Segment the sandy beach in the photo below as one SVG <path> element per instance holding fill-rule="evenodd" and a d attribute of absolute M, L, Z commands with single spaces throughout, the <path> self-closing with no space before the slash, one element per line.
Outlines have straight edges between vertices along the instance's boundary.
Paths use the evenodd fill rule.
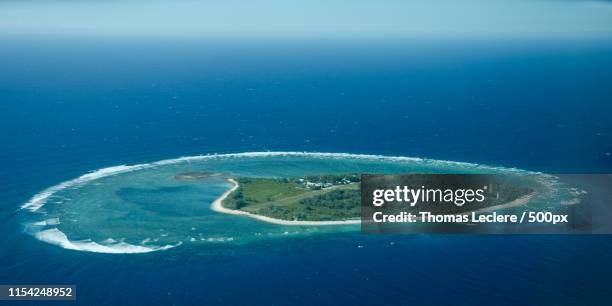
<path fill-rule="evenodd" d="M 273 218 L 265 216 L 258 215 L 243 211 L 239 210 L 229 209 L 222 206 L 222 201 L 226 198 L 239 187 L 238 183 L 233 179 L 227 179 L 233 186 L 231 189 L 222 194 L 222 196 L 217 199 L 213 202 L 211 206 L 212 210 L 217 212 L 230 214 L 237 215 L 242 215 L 262 221 L 280 225 L 303 226 L 313 226 L 336 225 L 360 224 L 361 220 L 359 219 L 355 220 L 335 221 L 291 221 Z"/>

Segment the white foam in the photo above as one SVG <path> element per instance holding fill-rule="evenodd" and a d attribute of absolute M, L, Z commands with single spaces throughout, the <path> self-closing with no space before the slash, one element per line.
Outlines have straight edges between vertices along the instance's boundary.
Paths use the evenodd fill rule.
<path fill-rule="evenodd" d="M 52 228 L 35 233 L 35 237 L 40 240 L 67 249 L 100 253 L 112 253 L 116 254 L 135 253 L 146 253 L 161 250 L 165 250 L 180 245 L 180 242 L 175 245 L 155 246 L 147 247 L 129 244 L 124 242 L 113 243 L 107 240 L 108 244 L 99 244 L 90 240 L 78 241 L 70 241 L 63 232 L 56 228 Z"/>
<path fill-rule="evenodd" d="M 581 200 L 577 198 L 574 198 L 570 200 L 565 200 L 560 202 L 559 204 L 565 206 L 569 206 L 578 204 L 582 201 Z"/>
<path fill-rule="evenodd" d="M 49 198 L 56 193 L 64 189 L 92 181 L 104 177 L 117 174 L 150 167 L 148 164 L 142 164 L 131 166 L 123 165 L 104 168 L 85 174 L 75 179 L 63 182 L 57 185 L 50 187 L 35 195 L 27 202 L 20 207 L 23 209 L 27 209 L 33 212 L 38 210 L 45 205 Z"/>
<path fill-rule="evenodd" d="M 209 237 L 207 238 L 201 238 L 200 240 L 206 241 L 209 242 L 225 242 L 232 241 L 235 239 L 232 237 Z"/>

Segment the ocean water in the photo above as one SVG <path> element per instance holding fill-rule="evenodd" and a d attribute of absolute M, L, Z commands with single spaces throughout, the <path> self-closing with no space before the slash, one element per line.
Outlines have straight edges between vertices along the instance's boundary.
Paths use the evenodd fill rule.
<path fill-rule="evenodd" d="M 0 171 L 0 227 L 0 279 L 7 284 L 77 284 L 78 301 L 85 305 L 130 304 L 381 304 L 437 303 L 450 305 L 531 304 L 603 305 L 612 297 L 608 289 L 612 264 L 610 236 L 469 236 L 437 235 L 368 236 L 352 231 L 263 239 L 246 244 L 226 243 L 207 245 L 185 243 L 167 250 L 138 254 L 109 254 L 71 250 L 40 241 L 25 228 L 26 219 L 20 207 L 44 189 L 105 167 L 144 163 L 199 154 L 274 151 L 338 152 L 431 158 L 554 173 L 609 173 L 612 168 L 612 102 L 612 43 L 605 40 L 490 40 L 484 41 L 260 39 L 126 39 L 70 37 L 4 37 L 0 55 Z M 139 197 L 136 190 L 125 190 L 124 197 Z M 182 214 L 185 210 L 170 210 L 167 214 Z"/>

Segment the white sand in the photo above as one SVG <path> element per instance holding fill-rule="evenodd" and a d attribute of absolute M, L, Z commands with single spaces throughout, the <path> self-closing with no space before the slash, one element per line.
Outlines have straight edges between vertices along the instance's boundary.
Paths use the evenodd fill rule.
<path fill-rule="evenodd" d="M 284 225 L 301 226 L 338 225 L 356 224 L 360 224 L 361 220 L 359 219 L 354 220 L 334 221 L 291 221 L 273 218 L 265 216 L 258 215 L 243 211 L 226 208 L 222 206 L 223 200 L 228 197 L 231 193 L 237 189 L 239 185 L 235 180 L 231 178 L 227 180 L 234 185 L 230 190 L 226 191 L 223 195 L 214 201 L 211 206 L 212 210 L 217 212 L 230 214 L 237 215 L 242 215 L 253 218 L 258 220 L 275 224 Z"/>

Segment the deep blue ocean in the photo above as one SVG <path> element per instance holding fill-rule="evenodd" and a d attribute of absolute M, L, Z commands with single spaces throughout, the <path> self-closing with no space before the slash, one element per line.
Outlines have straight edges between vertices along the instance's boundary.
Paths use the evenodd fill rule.
<path fill-rule="evenodd" d="M 72 251 L 44 243 L 24 233 L 18 207 L 42 189 L 99 168 L 200 154 L 258 151 L 296 151 L 339 152 L 413 156 L 505 166 L 554 173 L 612 173 L 612 41 L 602 39 L 484 40 L 233 38 L 180 39 L 176 38 L 34 37 L 3 36 L 0 53 L 0 284 L 77 284 L 77 301 L 84 305 L 278 305 L 293 304 L 410 305 L 430 303 L 446 305 L 608 305 L 612 297 L 612 237 L 550 235 L 457 236 L 446 235 L 366 236 L 356 233 L 264 241 L 249 245 L 202 250 L 181 247 L 161 252 L 119 255 Z"/>

